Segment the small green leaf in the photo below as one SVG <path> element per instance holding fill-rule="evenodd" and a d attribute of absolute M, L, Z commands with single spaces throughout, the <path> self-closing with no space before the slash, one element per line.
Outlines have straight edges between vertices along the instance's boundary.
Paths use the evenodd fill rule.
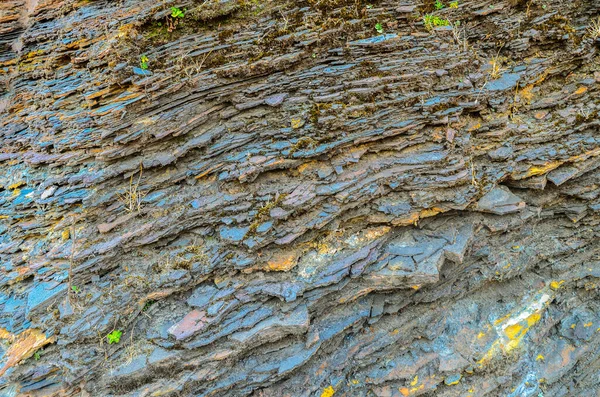
<path fill-rule="evenodd" d="M 140 59 L 140 68 L 144 70 L 147 70 L 149 67 L 149 60 L 146 55 L 142 55 Z"/>
<path fill-rule="evenodd" d="M 440 10 L 444 8 L 444 4 L 439 0 L 436 0 L 434 4 L 434 6 L 436 10 Z"/>
<path fill-rule="evenodd" d="M 375 26 L 376 31 L 381 34 L 382 34 L 384 30 L 382 24 L 378 22 Z"/>
<path fill-rule="evenodd" d="M 184 13 L 182 10 L 178 8 L 173 6 L 172 8 L 171 6 L 171 17 L 176 18 L 182 18 L 184 17 Z"/>
<path fill-rule="evenodd" d="M 41 357 L 41 355 L 39 351 L 36 351 L 34 354 L 34 360 L 38 361 Z"/>
<path fill-rule="evenodd" d="M 71 285 L 71 289 L 75 294 L 76 292 L 76 294 L 80 292 L 80 288 L 77 286 L 73 285 L 72 287 Z"/>
<path fill-rule="evenodd" d="M 109 344 L 116 344 L 120 342 L 120 339 L 122 335 L 122 331 L 118 330 L 114 330 L 106 336 Z"/>

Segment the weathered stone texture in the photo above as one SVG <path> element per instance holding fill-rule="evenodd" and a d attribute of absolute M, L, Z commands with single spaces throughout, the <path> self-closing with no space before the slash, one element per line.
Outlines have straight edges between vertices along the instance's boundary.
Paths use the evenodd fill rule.
<path fill-rule="evenodd" d="M 463 396 L 600 396 L 600 132 L 600 39 L 600 3 L 594 0 L 462 0 L 435 11 L 434 0 L 301 0 L 297 1 L 189 0 L 177 3 L 131 0 L 15 0 L 0 2 L 0 394 L 4 396 Z M 122 330 L 120 342 L 108 344 L 108 333 Z M 437 15 L 439 26 L 426 26 L 424 15 Z M 184 18 L 171 17 L 171 5 L 184 10 Z"/>

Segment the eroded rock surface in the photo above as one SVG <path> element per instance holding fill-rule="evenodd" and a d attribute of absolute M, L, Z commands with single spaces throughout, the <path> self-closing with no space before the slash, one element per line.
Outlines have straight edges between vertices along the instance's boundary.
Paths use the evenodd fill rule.
<path fill-rule="evenodd" d="M 298 1 L 190 0 L 174 3 L 143 1 L 9 0 L 0 4 L 0 394 L 7 396 L 532 396 L 596 396 L 600 391 L 599 221 L 600 197 L 599 69 L 600 3 L 594 0 L 519 0 L 443 2 L 441 11 L 430 1 L 302 0 Z M 172 17 L 171 5 L 185 16 Z M 120 330 L 118 342 L 106 336 Z"/>

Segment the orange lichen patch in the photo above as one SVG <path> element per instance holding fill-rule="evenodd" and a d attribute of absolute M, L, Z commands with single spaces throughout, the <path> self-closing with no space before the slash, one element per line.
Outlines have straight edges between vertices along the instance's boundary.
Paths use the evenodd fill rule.
<path fill-rule="evenodd" d="M 440 213 L 446 212 L 448 210 L 436 207 L 432 207 L 434 208 L 420 210 L 419 212 L 409 214 L 408 216 L 394 219 L 392 222 L 393 225 L 402 226 L 416 225 L 420 219 L 434 216 Z"/>
<path fill-rule="evenodd" d="M 214 171 L 218 170 L 219 168 L 223 166 L 224 163 L 219 163 L 214 166 L 210 168 L 204 172 L 196 176 L 195 179 L 200 179 L 213 172 Z"/>
<path fill-rule="evenodd" d="M 467 131 L 470 132 L 474 131 L 482 127 L 481 123 L 476 123 L 478 124 L 470 125 L 467 129 Z"/>
<path fill-rule="evenodd" d="M 525 103 L 530 104 L 534 96 L 532 92 L 530 91 L 534 88 L 534 84 L 530 84 L 528 85 L 518 92 L 518 96 L 523 99 Z"/>
<path fill-rule="evenodd" d="M 572 95 L 573 96 L 578 96 L 583 94 L 587 92 L 588 90 L 588 88 L 584 86 L 580 86 Z"/>
<path fill-rule="evenodd" d="M 86 101 L 87 100 L 91 100 L 102 96 L 104 96 L 112 93 L 119 92 L 113 88 L 115 87 L 109 87 L 104 89 L 97 91 L 85 96 Z"/>
<path fill-rule="evenodd" d="M 594 157 L 600 155 L 600 148 L 597 148 L 584 153 L 583 153 L 579 155 L 573 156 L 568 159 L 567 162 L 577 162 L 584 161 L 591 157 Z"/>
<path fill-rule="evenodd" d="M 5 362 L 4 366 L 0 370 L 0 377 L 3 376 L 8 369 L 16 365 L 23 360 L 30 357 L 40 348 L 46 345 L 46 344 L 54 342 L 54 336 L 49 338 L 46 337 L 45 333 L 37 329 L 27 329 L 17 336 L 15 337 L 13 342 L 9 348 L 4 354 Z"/>
<path fill-rule="evenodd" d="M 301 164 L 297 169 L 300 174 L 304 173 L 308 168 L 309 170 L 312 169 L 318 162 L 316 161 L 309 161 L 309 162 Z"/>
<path fill-rule="evenodd" d="M 288 271 L 295 267 L 297 263 L 298 259 L 298 253 L 288 253 L 277 257 L 272 260 L 267 262 L 267 266 L 264 270 L 277 271 Z"/>
<path fill-rule="evenodd" d="M 435 207 L 430 209 L 425 209 L 421 210 L 419 214 L 419 218 L 422 218 L 431 217 L 443 212 L 445 212 L 445 210 L 441 208 Z"/>
<path fill-rule="evenodd" d="M 600 155 L 600 147 L 578 155 L 572 156 L 566 160 L 556 161 L 550 162 L 542 166 L 533 166 L 528 169 L 525 173 L 521 174 L 512 174 L 511 178 L 515 180 L 525 179 L 534 176 L 541 175 L 553 170 L 566 163 L 575 163 L 587 160 L 591 157 L 594 157 Z"/>
<path fill-rule="evenodd" d="M 321 397 L 332 397 L 335 393 L 335 391 L 331 385 L 329 386 L 323 390 L 320 396 Z"/>
<path fill-rule="evenodd" d="M 399 392 L 404 396 L 408 396 L 417 392 L 425 388 L 425 384 L 421 384 L 421 385 L 409 388 L 405 387 L 399 388 Z"/>

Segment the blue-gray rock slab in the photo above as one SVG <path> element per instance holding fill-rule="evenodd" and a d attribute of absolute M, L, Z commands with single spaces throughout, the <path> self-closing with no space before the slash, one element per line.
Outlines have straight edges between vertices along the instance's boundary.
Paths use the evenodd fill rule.
<path fill-rule="evenodd" d="M 51 303 L 50 301 L 58 297 L 65 291 L 67 287 L 66 283 L 50 282 L 38 282 L 30 291 L 27 298 L 26 314 L 29 315 L 33 311 L 47 304 Z"/>
<path fill-rule="evenodd" d="M 498 215 L 503 215 L 516 212 L 526 207 L 526 203 L 521 198 L 514 194 L 505 186 L 496 186 L 482 197 L 479 200 L 476 205 L 476 209 L 482 212 L 486 212 Z"/>
<path fill-rule="evenodd" d="M 491 81 L 486 84 L 485 89 L 492 91 L 502 91 L 514 89 L 520 79 L 521 75 L 517 73 L 505 73 L 499 78 L 495 80 Z"/>

